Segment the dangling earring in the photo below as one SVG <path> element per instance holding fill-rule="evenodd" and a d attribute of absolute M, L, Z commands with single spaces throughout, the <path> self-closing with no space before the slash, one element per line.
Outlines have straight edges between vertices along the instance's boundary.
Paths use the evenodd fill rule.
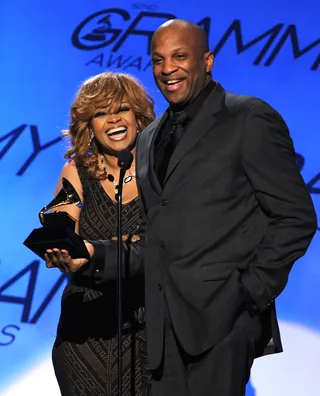
<path fill-rule="evenodd" d="M 92 142 L 94 137 L 94 133 L 91 129 L 91 133 L 88 145 L 88 155 L 92 154 Z"/>
<path fill-rule="evenodd" d="M 140 133 L 139 128 L 138 122 L 136 125 L 137 130 L 136 128 L 137 135 L 138 134 Z"/>
<path fill-rule="evenodd" d="M 94 139 L 94 134 L 92 130 L 91 134 L 88 146 L 90 148 L 92 143 L 93 137 Z"/>

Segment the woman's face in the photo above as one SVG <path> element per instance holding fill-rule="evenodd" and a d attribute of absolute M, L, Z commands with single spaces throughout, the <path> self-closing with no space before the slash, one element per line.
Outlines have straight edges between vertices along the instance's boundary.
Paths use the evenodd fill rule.
<path fill-rule="evenodd" d="M 120 107 L 117 111 L 102 109 L 97 110 L 94 115 L 91 123 L 95 137 L 102 151 L 107 154 L 116 155 L 119 151 L 130 148 L 130 151 L 134 147 L 137 135 L 137 123 L 135 115 L 128 101 L 126 96 L 123 96 Z"/>

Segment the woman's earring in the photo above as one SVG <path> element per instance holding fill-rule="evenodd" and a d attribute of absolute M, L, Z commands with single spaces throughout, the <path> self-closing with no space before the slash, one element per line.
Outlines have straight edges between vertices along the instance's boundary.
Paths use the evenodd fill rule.
<path fill-rule="evenodd" d="M 88 146 L 90 147 L 93 139 L 94 138 L 94 134 L 92 131 L 90 138 Z"/>
<path fill-rule="evenodd" d="M 137 129 L 136 130 L 138 135 L 140 133 L 139 129 L 139 125 L 137 123 L 136 126 Z"/>
<path fill-rule="evenodd" d="M 88 154 L 92 153 L 92 142 L 94 137 L 94 133 L 92 130 L 91 133 L 88 145 Z"/>

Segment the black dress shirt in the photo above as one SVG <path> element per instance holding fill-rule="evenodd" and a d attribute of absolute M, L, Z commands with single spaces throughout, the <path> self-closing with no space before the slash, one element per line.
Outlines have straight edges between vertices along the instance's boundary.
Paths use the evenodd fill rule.
<path fill-rule="evenodd" d="M 183 107 L 171 106 L 167 109 L 168 116 L 161 129 L 155 141 L 155 171 L 161 186 L 163 183 L 168 165 L 173 151 L 172 144 L 170 141 L 170 133 L 172 132 L 174 121 L 173 122 L 174 116 L 177 112 L 184 113 L 183 121 L 180 125 L 183 134 L 188 125 L 196 116 L 201 109 L 204 102 L 215 87 L 215 82 L 211 80 L 204 88 L 193 102 Z"/>

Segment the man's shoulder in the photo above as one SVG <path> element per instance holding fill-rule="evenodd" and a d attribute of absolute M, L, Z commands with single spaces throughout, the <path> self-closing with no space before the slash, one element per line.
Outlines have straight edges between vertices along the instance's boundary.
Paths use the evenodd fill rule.
<path fill-rule="evenodd" d="M 235 115 L 244 115 L 257 113 L 264 114 L 268 114 L 278 118 L 279 120 L 283 121 L 281 114 L 274 107 L 264 100 L 258 97 L 253 96 L 241 95 L 225 91 L 225 98 L 224 103 L 227 110 L 229 114 Z"/>
<path fill-rule="evenodd" d="M 147 126 L 139 135 L 140 135 L 139 138 L 140 141 L 143 137 L 145 139 L 149 137 L 152 132 L 153 134 L 154 129 L 157 128 L 158 125 L 162 118 L 165 114 L 164 112 L 163 114 L 158 117 Z"/>
<path fill-rule="evenodd" d="M 146 128 L 142 130 L 142 132 L 138 134 L 137 145 L 138 146 L 149 144 L 148 143 L 152 137 L 152 135 L 154 131 L 157 127 L 159 123 L 164 115 L 165 114 L 162 114 L 149 124 Z"/>
<path fill-rule="evenodd" d="M 262 105 L 269 106 L 265 101 L 257 97 L 253 96 L 246 95 L 242 95 L 226 91 L 225 96 L 225 105 L 230 114 L 235 114 L 241 112 L 247 112 L 253 107 L 257 105 Z"/>
<path fill-rule="evenodd" d="M 160 121 L 161 121 L 162 117 L 166 116 L 165 115 L 165 112 L 164 112 L 153 121 L 145 128 L 144 132 L 149 132 L 153 130 L 155 128 L 156 128 Z"/>

